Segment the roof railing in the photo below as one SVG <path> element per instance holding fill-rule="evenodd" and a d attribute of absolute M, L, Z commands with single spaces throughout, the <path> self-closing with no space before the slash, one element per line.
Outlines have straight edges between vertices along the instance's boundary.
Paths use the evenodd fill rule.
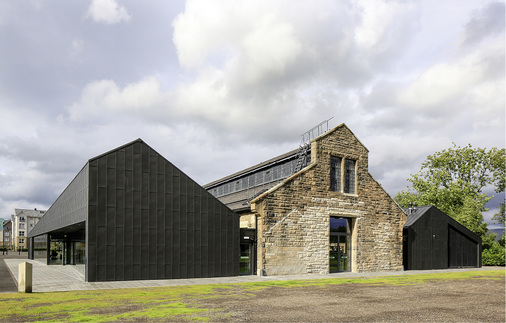
<path fill-rule="evenodd" d="M 311 140 L 312 140 L 317 137 L 326 132 L 329 130 L 329 121 L 333 119 L 333 116 L 329 119 L 325 120 L 301 135 L 301 140 L 300 147 L 303 147 L 309 144 Z"/>

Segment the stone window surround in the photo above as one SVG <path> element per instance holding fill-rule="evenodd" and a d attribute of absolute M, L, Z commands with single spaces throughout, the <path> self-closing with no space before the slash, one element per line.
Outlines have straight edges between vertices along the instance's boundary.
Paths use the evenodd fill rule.
<path fill-rule="evenodd" d="M 339 190 L 331 190 L 331 185 L 329 180 L 329 192 L 333 193 L 337 193 L 349 196 L 353 196 L 358 197 L 357 191 L 358 181 L 358 167 L 360 159 L 358 156 L 331 154 L 333 155 L 329 155 L 328 162 L 329 166 L 333 157 L 341 159 L 340 176 L 340 181 L 341 181 Z M 346 160 L 353 160 L 355 163 L 354 183 L 354 187 L 355 193 L 350 193 L 344 192 L 345 172 L 345 168 Z"/>

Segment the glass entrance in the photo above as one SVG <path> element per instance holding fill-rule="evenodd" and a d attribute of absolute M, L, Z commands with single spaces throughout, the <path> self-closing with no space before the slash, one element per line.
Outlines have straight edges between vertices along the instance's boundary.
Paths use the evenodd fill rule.
<path fill-rule="evenodd" d="M 252 267 L 251 258 L 252 254 L 251 250 L 252 245 L 248 243 L 241 243 L 240 246 L 240 274 L 243 275 L 251 275 L 252 273 Z"/>
<path fill-rule="evenodd" d="M 350 219 L 331 217 L 330 220 L 329 266 L 329 270 L 331 273 L 338 272 L 351 271 L 351 262 L 350 264 L 351 256 L 351 242 Z"/>
<path fill-rule="evenodd" d="M 256 234 L 256 230 L 254 229 L 241 228 L 240 231 L 241 238 L 240 243 L 240 275 L 252 275 L 256 270 L 255 266 L 256 258 L 256 239 L 255 241 Z"/>

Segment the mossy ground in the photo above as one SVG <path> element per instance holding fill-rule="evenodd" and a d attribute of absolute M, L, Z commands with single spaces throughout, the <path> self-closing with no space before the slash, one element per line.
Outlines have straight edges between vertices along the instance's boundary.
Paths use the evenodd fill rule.
<path fill-rule="evenodd" d="M 209 308 L 199 305 L 199 301 L 211 298 L 222 297 L 251 297 L 252 292 L 267 288 L 292 288 L 313 286 L 320 287 L 343 284 L 396 285 L 397 286 L 423 284 L 428 281 L 443 280 L 475 280 L 479 279 L 496 280 L 505 279 L 505 270 L 488 270 L 486 271 L 471 271 L 451 273 L 439 273 L 362 278 L 340 278 L 288 281 L 268 281 L 251 283 L 208 285 L 178 286 L 170 287 L 124 289 L 26 294 L 17 293 L 7 294 L 0 294 L 0 321 L 7 322 L 87 322 L 134 321 L 172 321 L 193 320 L 206 321 L 215 316 L 213 312 L 223 310 L 219 308 Z"/>

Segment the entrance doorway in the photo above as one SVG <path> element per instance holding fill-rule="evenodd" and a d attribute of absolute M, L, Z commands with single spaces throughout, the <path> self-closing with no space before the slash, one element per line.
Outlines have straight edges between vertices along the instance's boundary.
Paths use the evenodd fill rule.
<path fill-rule="evenodd" d="M 241 228 L 240 231 L 241 236 L 240 247 L 240 275 L 252 275 L 255 273 L 256 255 L 256 230 L 252 229 L 245 229 Z"/>
<path fill-rule="evenodd" d="M 80 231 L 61 233 L 48 233 L 48 260 L 47 265 L 80 265 L 85 264 L 85 230 L 78 230 Z"/>
<path fill-rule="evenodd" d="M 329 269 L 330 273 L 351 271 L 351 240 L 350 219 L 335 217 L 331 217 L 330 219 L 329 264 Z"/>

